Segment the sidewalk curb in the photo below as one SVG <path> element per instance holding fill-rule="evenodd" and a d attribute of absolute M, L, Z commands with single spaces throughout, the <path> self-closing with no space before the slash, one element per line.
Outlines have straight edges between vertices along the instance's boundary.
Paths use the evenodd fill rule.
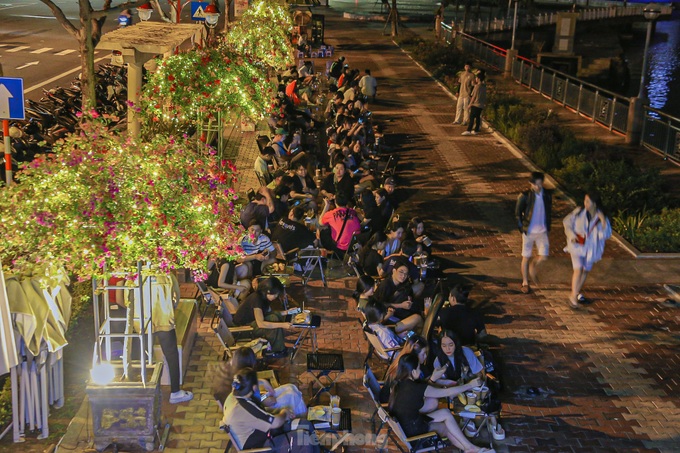
<path fill-rule="evenodd" d="M 624 250 L 637 259 L 680 259 L 680 253 L 644 253 L 639 250 L 628 241 L 615 231 L 612 231 L 612 237 Z M 492 132 L 492 135 L 498 140 L 517 158 L 531 171 L 543 171 L 530 160 L 526 154 L 511 141 L 501 133 L 495 130 L 484 120 L 482 120 L 483 125 Z M 397 46 L 407 57 L 430 77 L 453 101 L 457 101 L 457 97 L 439 80 L 433 76 L 430 72 L 417 61 L 392 38 L 393 44 Z M 578 206 L 576 200 L 550 175 L 545 173 L 546 179 L 553 185 L 555 192 L 567 199 L 574 207 Z"/>

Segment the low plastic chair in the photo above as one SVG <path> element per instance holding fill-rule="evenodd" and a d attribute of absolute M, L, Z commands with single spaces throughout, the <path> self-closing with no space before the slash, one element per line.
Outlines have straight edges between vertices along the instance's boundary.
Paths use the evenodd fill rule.
<path fill-rule="evenodd" d="M 392 362 L 398 351 L 402 350 L 402 346 L 390 348 L 386 348 L 375 333 L 367 325 L 363 327 L 363 331 L 369 344 L 369 349 L 365 359 L 364 364 L 367 364 L 374 353 L 382 360 L 386 362 L 387 365 L 383 379 L 387 372 L 387 370 Z"/>
<path fill-rule="evenodd" d="M 380 402 L 380 394 L 381 388 L 384 382 L 378 380 L 369 365 L 366 363 L 363 380 L 362 382 L 375 406 L 375 410 L 370 418 L 372 430 L 375 435 L 379 434 L 383 427 L 387 425 L 388 435 L 390 428 L 387 424 L 387 419 L 388 415 L 387 410 L 387 405 Z M 380 424 L 376 429 L 376 415 L 380 420 Z M 377 448 L 383 449 L 388 439 L 385 438 L 385 442 Z"/>
<path fill-rule="evenodd" d="M 253 341 L 251 337 L 252 337 L 253 328 L 250 326 L 235 326 L 229 327 L 227 322 L 221 316 L 219 321 L 213 329 L 214 332 L 223 349 L 222 356 L 223 361 L 229 360 L 233 354 L 233 350 L 245 346 Z M 248 338 L 235 338 L 234 333 L 238 336 L 245 336 Z"/>
<path fill-rule="evenodd" d="M 225 453 L 227 453 L 233 448 L 236 452 L 251 453 L 258 453 L 271 452 L 273 451 L 271 447 L 256 448 L 248 449 L 243 449 L 240 443 L 236 437 L 231 431 L 229 426 L 224 425 L 220 427 L 229 437 L 229 441 L 225 450 Z"/>

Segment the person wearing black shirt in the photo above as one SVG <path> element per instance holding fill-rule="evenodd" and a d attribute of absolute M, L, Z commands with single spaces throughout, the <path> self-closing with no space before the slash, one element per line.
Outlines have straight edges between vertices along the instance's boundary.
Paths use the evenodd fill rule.
<path fill-rule="evenodd" d="M 285 254 L 286 253 L 296 248 L 303 249 L 313 244 L 316 238 L 315 234 L 310 231 L 301 221 L 304 215 L 304 210 L 298 206 L 291 209 L 287 218 L 279 220 L 272 232 L 271 239 L 280 244 Z"/>
<path fill-rule="evenodd" d="M 445 330 L 449 330 L 455 333 L 460 340 L 462 346 L 471 346 L 476 345 L 477 339 L 486 336 L 487 334 L 482 316 L 477 312 L 466 305 L 466 299 L 458 287 L 454 287 L 450 292 L 448 301 L 450 305 L 441 309 L 438 315 L 438 324 Z"/>
<path fill-rule="evenodd" d="M 398 320 L 395 330 L 398 333 L 410 330 L 418 331 L 422 326 L 423 320 L 417 310 L 413 308 L 413 295 L 411 286 L 408 280 L 408 262 L 404 260 L 400 257 L 391 274 L 382 281 L 375 293 L 376 299 L 390 308 L 394 311 L 388 314 L 389 318 Z"/>
<path fill-rule="evenodd" d="M 366 275 L 373 277 L 381 277 L 385 274 L 382 267 L 384 259 L 381 254 L 384 250 L 387 239 L 386 233 L 380 231 L 375 233 L 361 249 L 358 255 L 358 264 Z"/>
<path fill-rule="evenodd" d="M 285 354 L 286 350 L 284 342 L 285 330 L 291 327 L 290 322 L 283 322 L 283 312 L 276 312 L 271 309 L 271 303 L 279 297 L 283 292 L 283 286 L 279 280 L 274 277 L 270 277 L 260 283 L 256 291 L 249 295 L 239 307 L 237 311 L 233 316 L 233 321 L 236 326 L 253 326 L 253 338 L 263 337 L 269 341 L 272 349 L 272 353 Z"/>
<path fill-rule="evenodd" d="M 321 189 L 321 194 L 325 197 L 333 199 L 335 195 L 341 192 L 345 195 L 346 199 L 351 200 L 354 198 L 354 182 L 350 174 L 347 170 L 344 162 L 338 162 L 333 168 L 333 172 L 325 177 Z"/>

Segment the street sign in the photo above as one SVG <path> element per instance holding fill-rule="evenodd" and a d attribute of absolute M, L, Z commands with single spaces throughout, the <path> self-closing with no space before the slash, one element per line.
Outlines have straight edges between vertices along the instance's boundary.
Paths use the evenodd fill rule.
<path fill-rule="evenodd" d="M 25 119 L 24 104 L 23 78 L 14 78 L 0 77 L 0 119 L 11 120 L 21 120 Z"/>
<path fill-rule="evenodd" d="M 191 19 L 194 21 L 204 22 L 206 20 L 205 13 L 205 8 L 211 3 L 207 2 L 203 2 L 191 1 Z"/>

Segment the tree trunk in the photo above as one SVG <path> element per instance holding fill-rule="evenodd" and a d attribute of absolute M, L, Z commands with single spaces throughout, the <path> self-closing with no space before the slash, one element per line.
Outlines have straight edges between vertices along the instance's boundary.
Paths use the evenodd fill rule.
<path fill-rule="evenodd" d="M 398 19 L 397 0 L 392 0 L 392 4 L 391 17 L 392 18 L 391 25 L 391 36 L 394 37 L 398 36 Z"/>
<path fill-rule="evenodd" d="M 464 12 L 462 30 L 463 32 L 467 32 L 467 28 L 469 17 L 469 12 L 471 5 L 471 0 L 466 0 L 464 7 Z"/>
<path fill-rule="evenodd" d="M 92 13 L 91 5 L 88 0 L 79 0 L 80 8 L 80 17 L 81 27 L 78 33 L 79 48 L 81 55 L 81 65 L 82 69 L 81 78 L 82 110 L 86 111 L 96 107 L 96 94 L 95 90 L 96 84 L 94 66 L 94 49 L 95 45 L 93 41 L 93 21 L 91 17 Z"/>

